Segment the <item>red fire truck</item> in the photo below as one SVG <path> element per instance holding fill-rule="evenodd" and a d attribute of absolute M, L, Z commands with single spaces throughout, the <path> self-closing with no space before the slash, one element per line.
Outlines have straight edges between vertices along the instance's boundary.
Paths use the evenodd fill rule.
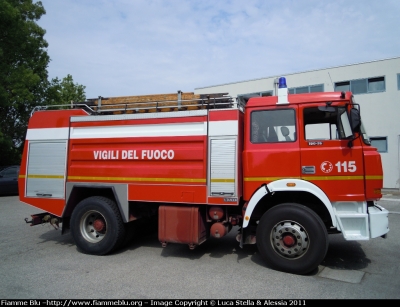
<path fill-rule="evenodd" d="M 387 210 L 376 203 L 382 196 L 383 174 L 380 155 L 370 143 L 361 121 L 360 109 L 351 92 L 327 92 L 289 95 L 285 78 L 281 76 L 276 96 L 250 98 L 245 104 L 224 94 L 202 97 L 187 104 L 181 98 L 169 105 L 165 101 L 151 106 L 144 103 L 105 105 L 99 97 L 98 104 L 74 103 L 66 107 L 38 108 L 32 112 L 27 132 L 19 178 L 20 201 L 43 210 L 25 221 L 33 225 L 49 222 L 56 228 L 62 227 L 62 234 L 70 232 L 79 250 L 84 253 L 98 255 L 108 254 L 121 247 L 132 234 L 137 223 L 154 219 L 158 221 L 158 239 L 164 248 L 169 243 L 184 243 L 192 249 L 209 239 L 223 237 L 235 226 L 240 247 L 246 244 L 257 244 L 258 251 L 267 264 L 274 269 L 295 274 L 306 274 L 317 268 L 326 256 L 329 234 L 341 233 L 346 240 L 367 240 L 380 237 L 385 238 L 389 230 Z"/>

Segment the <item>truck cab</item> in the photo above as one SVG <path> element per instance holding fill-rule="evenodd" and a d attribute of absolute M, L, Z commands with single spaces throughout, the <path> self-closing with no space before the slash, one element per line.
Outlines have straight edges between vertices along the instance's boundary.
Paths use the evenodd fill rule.
<path fill-rule="evenodd" d="M 261 253 L 268 261 L 277 265 L 284 271 L 292 271 L 297 259 L 299 272 L 304 272 L 305 265 L 299 259 L 308 253 L 322 260 L 325 255 L 327 246 L 326 234 L 342 233 L 346 240 L 366 240 L 381 236 L 385 237 L 389 230 L 386 210 L 375 203 L 382 197 L 383 174 L 379 152 L 370 144 L 361 122 L 359 107 L 355 102 L 351 92 L 314 93 L 289 95 L 286 87 L 281 87 L 281 96 L 276 96 L 251 98 L 246 105 L 243 160 L 244 199 L 250 199 L 245 205 L 241 243 L 256 242 Z M 321 241 L 320 247 L 312 251 L 311 240 Z"/>

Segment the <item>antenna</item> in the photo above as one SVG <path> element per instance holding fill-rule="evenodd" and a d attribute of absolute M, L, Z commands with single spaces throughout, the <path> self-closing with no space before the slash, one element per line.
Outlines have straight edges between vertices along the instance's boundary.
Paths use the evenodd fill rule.
<path fill-rule="evenodd" d="M 330 77 L 331 84 L 333 88 L 334 91 L 334 87 L 332 79 L 328 70 L 329 79 Z"/>

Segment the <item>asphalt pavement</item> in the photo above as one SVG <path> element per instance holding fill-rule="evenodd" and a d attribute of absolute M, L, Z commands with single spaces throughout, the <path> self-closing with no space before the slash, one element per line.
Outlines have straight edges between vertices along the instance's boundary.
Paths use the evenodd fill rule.
<path fill-rule="evenodd" d="M 394 191 L 385 191 L 385 195 L 379 204 L 389 210 L 389 224 L 390 230 L 387 239 L 378 238 L 366 241 L 345 241 L 340 234 L 331 235 L 327 256 L 315 272 L 302 276 L 275 271 L 264 264 L 254 245 L 247 245 L 241 249 L 235 239 L 236 231 L 235 227 L 227 236 L 220 239 L 210 239 L 192 251 L 187 245 L 169 244 L 163 249 L 155 233 L 147 233 L 137 238 L 126 248 L 108 256 L 94 256 L 82 254 L 77 250 L 70 234 L 63 235 L 48 224 L 33 226 L 25 223 L 24 218 L 41 211 L 20 202 L 17 196 L 0 197 L 0 299 L 212 299 L 400 299 L 400 239 L 400 195 Z"/>

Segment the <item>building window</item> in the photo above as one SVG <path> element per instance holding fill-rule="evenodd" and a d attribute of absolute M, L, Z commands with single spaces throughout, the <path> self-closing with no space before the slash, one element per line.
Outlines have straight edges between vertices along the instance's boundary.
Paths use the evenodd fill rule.
<path fill-rule="evenodd" d="M 324 90 L 324 86 L 323 84 L 319 84 L 317 85 L 305 86 L 301 87 L 289 88 L 288 93 L 291 94 L 311 93 L 314 92 L 323 92 Z"/>
<path fill-rule="evenodd" d="M 324 91 L 324 87 L 323 84 L 318 84 L 320 85 L 314 85 L 309 87 L 310 92 L 322 92 Z"/>
<path fill-rule="evenodd" d="M 400 90 L 400 74 L 397 74 L 397 82 L 398 90 Z"/>
<path fill-rule="evenodd" d="M 309 87 L 296 87 L 298 88 L 294 88 L 295 93 L 298 94 L 305 93 L 309 93 Z"/>
<path fill-rule="evenodd" d="M 388 152 L 387 147 L 387 137 L 370 137 L 371 146 L 373 146 L 377 148 L 378 152 Z"/>
<path fill-rule="evenodd" d="M 359 94 L 370 93 L 381 92 L 385 91 L 385 77 L 375 77 L 373 78 L 361 79 L 339 82 L 335 83 L 335 91 L 350 91 L 354 94 Z"/>
<path fill-rule="evenodd" d="M 351 90 L 353 94 L 360 94 L 367 93 L 367 84 L 366 79 L 362 79 L 360 80 L 355 80 L 351 81 Z"/>
<path fill-rule="evenodd" d="M 377 78 L 372 78 L 368 79 L 368 92 L 380 92 L 385 91 L 385 82 L 384 77 L 381 77 Z"/>
<path fill-rule="evenodd" d="M 350 81 L 345 81 L 347 82 L 339 82 L 335 83 L 335 91 L 339 91 L 340 92 L 345 91 L 343 92 L 350 91 Z"/>

